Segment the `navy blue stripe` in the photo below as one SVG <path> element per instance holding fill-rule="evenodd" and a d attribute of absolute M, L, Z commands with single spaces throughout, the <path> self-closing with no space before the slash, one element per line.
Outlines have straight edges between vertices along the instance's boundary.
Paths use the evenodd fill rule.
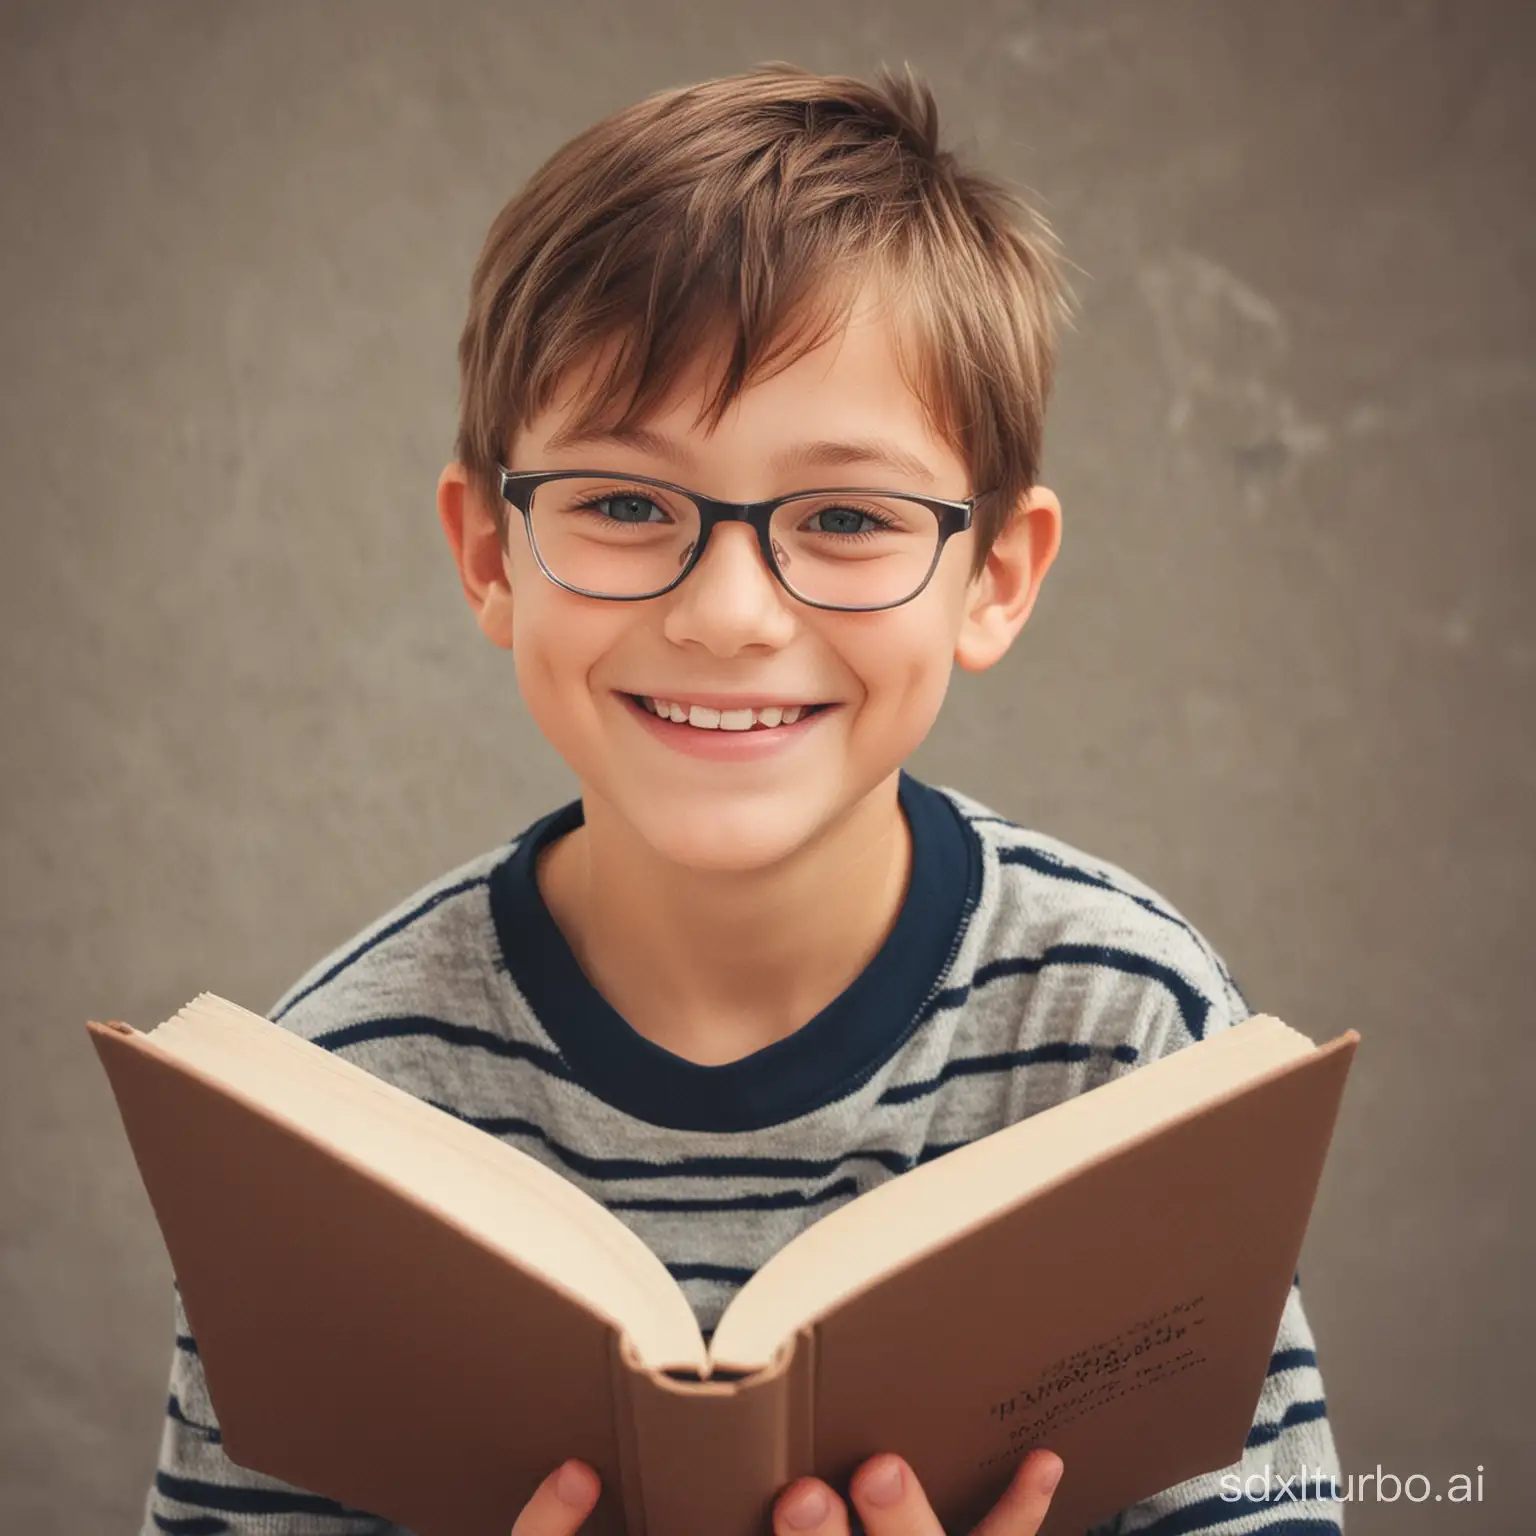
<path fill-rule="evenodd" d="M 175 1340 L 176 1348 L 183 1351 L 194 1355 L 198 1355 L 198 1349 L 194 1338 L 190 1335 L 177 1334 Z"/>
<path fill-rule="evenodd" d="M 183 1478 L 161 1471 L 156 1474 L 155 1485 L 160 1496 L 182 1503 L 200 1505 L 207 1509 L 251 1515 L 276 1514 L 309 1514 L 372 1518 L 364 1511 L 351 1509 L 327 1498 L 298 1491 L 231 1486 L 200 1479 Z"/>
<path fill-rule="evenodd" d="M 1134 1045 L 1124 1044 L 1108 1047 L 1073 1041 L 1053 1041 L 1031 1047 L 981 1056 L 949 1059 L 933 1077 L 892 1085 L 883 1092 L 877 1102 L 881 1105 L 896 1104 L 927 1096 L 951 1078 L 1012 1071 L 1019 1067 L 1044 1063 L 1083 1062 L 1098 1054 L 1122 1062 L 1135 1062 L 1139 1053 Z"/>
<path fill-rule="evenodd" d="M 816 1160 L 776 1157 L 702 1156 L 665 1163 L 636 1159 L 590 1157 L 558 1144 L 535 1123 L 507 1117 L 473 1117 L 460 1114 L 448 1105 L 427 1100 L 446 1113 L 495 1135 L 520 1134 L 542 1142 L 560 1162 L 594 1182 L 642 1179 L 696 1178 L 714 1180 L 730 1177 L 783 1178 L 813 1180 L 826 1177 L 850 1162 L 867 1160 L 878 1164 L 894 1174 L 901 1174 L 970 1143 L 966 1140 L 925 1144 L 914 1157 L 889 1149 L 854 1149 L 839 1158 Z M 670 1209 L 696 1211 L 781 1208 L 802 1198 L 754 1195 L 711 1198 L 601 1201 L 609 1209 Z M 816 1199 L 830 1198 L 830 1192 Z"/>
<path fill-rule="evenodd" d="M 515 1117 L 469 1116 L 440 1101 L 425 1099 L 435 1107 L 471 1125 L 495 1135 L 520 1135 L 541 1142 L 559 1161 L 584 1177 L 599 1181 L 643 1179 L 756 1177 L 813 1180 L 826 1178 L 851 1161 L 870 1160 L 894 1173 L 906 1172 L 914 1163 L 905 1153 L 887 1149 L 853 1149 L 842 1156 L 818 1160 L 785 1157 L 695 1156 L 667 1162 L 630 1158 L 602 1158 L 585 1155 L 556 1141 L 537 1123 Z"/>
<path fill-rule="evenodd" d="M 335 978 L 373 948 L 408 927 L 419 918 L 453 897 L 478 887 L 488 886 L 490 877 L 482 875 L 470 878 L 436 892 L 410 911 L 372 935 L 270 1015 L 271 1022 L 277 1022 L 302 1000 Z"/>
<path fill-rule="evenodd" d="M 222 1433 L 216 1426 L 206 1425 L 190 1419 L 184 1413 L 177 1397 L 173 1391 L 168 1397 L 166 1410 L 168 1417 L 194 1430 L 210 1443 L 222 1444 Z"/>
<path fill-rule="evenodd" d="M 1266 1510 L 1294 1506 L 1295 1500 L 1283 1497 L 1278 1501 L 1243 1496 L 1235 1499 L 1215 1495 L 1169 1512 L 1147 1526 L 1138 1527 L 1126 1536 L 1184 1536 L 1188 1533 L 1207 1530 Z M 1328 1517 L 1292 1517 L 1259 1528 L 1264 1536 L 1337 1536 L 1341 1529 L 1337 1521 Z"/>
<path fill-rule="evenodd" d="M 312 1036 L 313 1043 L 331 1052 L 377 1040 L 426 1036 L 456 1048 L 477 1048 L 508 1059 L 524 1060 L 546 1074 L 562 1081 L 575 1081 L 567 1064 L 556 1052 L 537 1044 L 510 1039 L 483 1028 L 422 1016 L 395 1016 L 356 1021 Z M 1110 1047 L 1072 1041 L 1055 1041 L 1017 1050 L 946 1061 L 938 1076 L 891 1086 L 877 1100 L 881 1105 L 907 1102 L 930 1094 L 951 1078 L 1010 1072 L 1019 1067 L 1048 1062 L 1081 1062 L 1100 1054 L 1121 1063 L 1134 1063 L 1140 1054 L 1135 1046 L 1123 1042 Z M 494 1125 L 521 1130 L 529 1123 L 508 1117 L 468 1117 L 456 1111 L 449 1112 L 497 1135 Z"/>
<path fill-rule="evenodd" d="M 1086 885 L 1121 896 L 1156 917 L 1180 929 L 1200 948 L 1246 1008 L 1246 1000 L 1222 958 L 1196 929 L 1179 915 L 1151 898 L 1126 889 L 1102 874 L 1088 870 L 1044 849 L 1028 845 L 999 847 L 997 851 L 1000 863 L 1020 863 L 1046 876 Z M 1006 818 L 995 816 L 969 816 L 972 826 L 985 822 L 997 823 L 1027 835 L 1027 830 Z"/>
<path fill-rule="evenodd" d="M 1265 1424 L 1255 1424 L 1250 1431 L 1245 1442 L 1245 1448 L 1250 1449 L 1270 1444 L 1279 1438 L 1281 1434 L 1302 1424 L 1325 1419 L 1327 1413 L 1325 1401 L 1321 1398 L 1291 1403 L 1280 1420 Z"/>
<path fill-rule="evenodd" d="M 455 1047 L 480 1049 L 505 1058 L 526 1060 L 551 1077 L 567 1081 L 573 1080 L 569 1068 L 557 1052 L 534 1043 L 511 1039 L 481 1027 L 454 1023 L 431 1017 L 413 1015 L 382 1017 L 356 1021 L 321 1032 L 313 1037 L 314 1043 L 331 1052 L 377 1040 L 426 1036 Z"/>
<path fill-rule="evenodd" d="M 1277 1352 L 1272 1355 L 1267 1375 L 1271 1376 L 1287 1370 L 1308 1367 L 1316 1367 L 1317 1361 L 1314 1350 L 1303 1348 L 1294 1348 Z"/>
<path fill-rule="evenodd" d="M 754 1270 L 750 1268 L 703 1263 L 670 1263 L 665 1266 L 673 1279 L 680 1283 L 691 1280 L 717 1281 L 741 1286 L 752 1277 Z"/>
<path fill-rule="evenodd" d="M 726 1198 L 640 1197 L 604 1202 L 609 1210 L 637 1210 L 679 1212 L 763 1211 L 818 1206 L 843 1197 L 854 1198 L 859 1192 L 857 1179 L 849 1177 L 812 1194 L 792 1190 L 771 1194 L 752 1194 Z"/>
<path fill-rule="evenodd" d="M 227 1522 L 217 1516 L 205 1515 L 178 1518 L 165 1516 L 155 1513 L 152 1518 L 157 1529 L 169 1533 L 173 1536 L 221 1536 L 232 1529 Z"/>
<path fill-rule="evenodd" d="M 1203 1038 L 1206 1020 L 1213 1006 L 1211 1000 L 1174 968 L 1140 953 L 1107 946 L 1084 944 L 1057 944 L 1036 957 L 1011 957 L 990 961 L 977 967 L 971 985 L 947 989 L 936 997 L 929 1012 L 963 1006 L 970 991 L 993 980 L 1011 975 L 1036 973 L 1051 965 L 1094 965 L 1158 981 L 1173 996 L 1189 1034 L 1196 1040 Z"/>
<path fill-rule="evenodd" d="M 1263 1527 L 1254 1536 L 1342 1536 L 1342 1528 L 1338 1522 L 1326 1516 L 1289 1518 Z"/>

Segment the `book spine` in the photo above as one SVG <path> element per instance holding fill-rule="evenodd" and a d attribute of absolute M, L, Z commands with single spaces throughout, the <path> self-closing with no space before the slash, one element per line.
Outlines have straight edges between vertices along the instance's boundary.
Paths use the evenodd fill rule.
<path fill-rule="evenodd" d="M 617 1447 L 620 1471 L 619 1503 L 623 1519 L 617 1528 L 621 1536 L 646 1536 L 645 1511 L 631 1382 L 639 1366 L 631 1351 L 630 1341 L 620 1330 L 610 1331 L 610 1353 L 614 1415 L 614 1439 Z"/>
<path fill-rule="evenodd" d="M 802 1330 L 763 1370 L 740 1381 L 681 1381 L 641 1366 L 624 1338 L 618 1341 L 613 1352 L 625 1536 L 769 1536 L 773 1501 L 786 1484 L 813 1471 L 814 1333 Z"/>

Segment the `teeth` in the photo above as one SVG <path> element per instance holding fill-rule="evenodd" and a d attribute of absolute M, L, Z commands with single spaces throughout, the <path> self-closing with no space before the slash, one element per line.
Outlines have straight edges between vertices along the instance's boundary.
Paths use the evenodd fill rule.
<path fill-rule="evenodd" d="M 735 731 L 751 730 L 756 722 L 768 727 L 794 724 L 801 716 L 807 706 L 771 706 L 755 711 L 746 709 L 722 711 L 696 705 L 687 708 L 675 702 L 648 696 L 642 696 L 646 708 L 660 717 L 679 723 L 687 723 L 696 728 Z"/>

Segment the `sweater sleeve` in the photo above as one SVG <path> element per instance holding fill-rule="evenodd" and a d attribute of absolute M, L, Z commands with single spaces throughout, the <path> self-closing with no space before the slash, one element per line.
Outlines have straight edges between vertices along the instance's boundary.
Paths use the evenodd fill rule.
<path fill-rule="evenodd" d="M 391 1536 L 396 1529 L 381 1519 L 235 1464 L 223 1450 L 220 1431 L 208 1396 L 203 1369 L 178 1290 L 174 1294 L 176 1339 L 154 1483 L 147 1497 L 139 1536 L 161 1536 L 170 1531 L 190 1536 Z"/>

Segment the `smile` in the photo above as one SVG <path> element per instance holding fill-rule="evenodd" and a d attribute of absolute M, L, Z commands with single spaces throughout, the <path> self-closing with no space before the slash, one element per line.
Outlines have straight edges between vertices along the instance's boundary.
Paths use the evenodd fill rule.
<path fill-rule="evenodd" d="M 771 706 L 760 709 L 719 710 L 700 705 L 685 706 L 674 701 L 638 695 L 627 695 L 655 718 L 695 729 L 742 732 L 751 730 L 778 729 L 794 725 L 801 719 L 834 706 L 828 704 L 798 705 L 786 707 Z"/>
<path fill-rule="evenodd" d="M 682 721 L 658 713 L 651 701 L 637 695 L 617 691 L 614 696 L 646 735 L 674 751 L 690 757 L 725 762 L 747 763 L 801 750 L 800 743 L 808 743 L 821 736 L 824 722 L 836 716 L 842 707 L 839 702 L 804 707 L 793 720 L 784 719 L 794 708 L 785 709 L 776 725 L 758 716 L 772 717 L 773 710 L 720 712 L 693 705 Z"/>

